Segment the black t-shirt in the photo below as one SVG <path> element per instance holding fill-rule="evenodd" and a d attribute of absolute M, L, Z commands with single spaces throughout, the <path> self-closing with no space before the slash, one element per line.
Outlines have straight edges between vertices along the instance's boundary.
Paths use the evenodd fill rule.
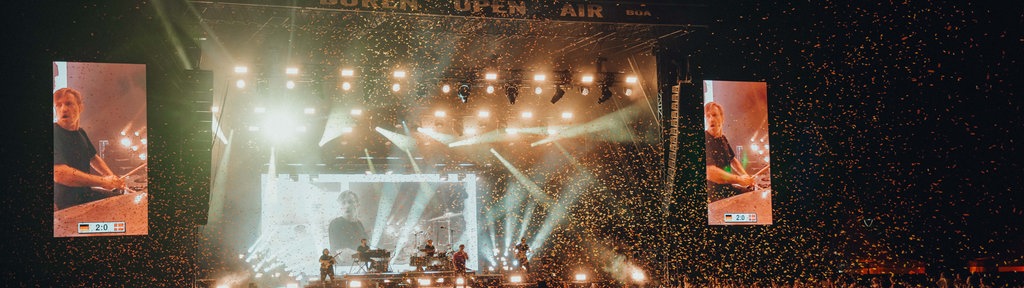
<path fill-rule="evenodd" d="M 367 239 L 365 229 L 359 220 L 351 221 L 344 218 L 341 217 L 333 219 L 329 225 L 329 238 L 331 250 L 336 251 L 343 248 L 354 249 L 359 245 L 361 239 Z"/>
<path fill-rule="evenodd" d="M 334 258 L 330 255 L 321 255 L 320 259 L 318 260 L 323 261 L 328 261 L 329 263 L 329 265 L 325 266 L 321 265 L 321 269 L 325 270 L 330 269 L 331 269 L 333 264 L 335 263 Z"/>
<path fill-rule="evenodd" d="M 706 148 L 706 165 L 711 166 L 715 166 L 726 171 L 730 171 L 732 162 L 735 157 L 735 155 L 728 140 L 724 134 L 720 137 L 715 137 L 705 130 Z M 731 189 L 730 184 L 718 184 L 707 180 L 707 187 L 709 195 L 712 195 L 712 198 L 719 198 L 724 193 L 728 193 Z"/>
<path fill-rule="evenodd" d="M 65 129 L 54 123 L 54 165 L 58 165 L 63 164 L 88 174 L 90 170 L 90 161 L 98 153 L 83 128 L 76 131 L 70 131 Z M 58 209 L 62 209 L 88 202 L 90 198 L 87 196 L 91 194 L 90 187 L 71 187 L 56 183 L 54 185 L 54 201 Z"/>
<path fill-rule="evenodd" d="M 433 256 L 436 251 L 435 247 L 432 245 L 431 245 L 428 244 L 424 246 L 423 253 L 424 251 L 427 255 L 428 256 Z"/>

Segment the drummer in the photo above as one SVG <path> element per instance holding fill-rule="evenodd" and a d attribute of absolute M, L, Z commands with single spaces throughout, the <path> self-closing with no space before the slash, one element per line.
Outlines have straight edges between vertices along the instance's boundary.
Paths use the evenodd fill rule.
<path fill-rule="evenodd" d="M 428 239 L 425 245 L 420 251 L 426 254 L 424 255 L 428 257 L 433 257 L 436 251 L 436 249 L 433 244 L 432 240 Z"/>

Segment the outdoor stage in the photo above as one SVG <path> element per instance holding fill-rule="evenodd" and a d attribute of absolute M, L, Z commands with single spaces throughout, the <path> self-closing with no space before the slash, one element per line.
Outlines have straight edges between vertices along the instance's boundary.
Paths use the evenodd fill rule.
<path fill-rule="evenodd" d="M 308 282 L 304 287 L 488 287 L 511 286 L 535 286 L 535 283 L 528 282 L 528 277 L 524 276 L 518 279 L 516 283 L 511 282 L 508 274 L 491 273 L 487 274 L 476 274 L 472 272 L 460 274 L 450 271 L 410 271 L 404 272 L 370 273 L 360 274 L 338 275 L 335 281 L 325 281 L 328 283 L 322 283 L 318 280 Z"/>

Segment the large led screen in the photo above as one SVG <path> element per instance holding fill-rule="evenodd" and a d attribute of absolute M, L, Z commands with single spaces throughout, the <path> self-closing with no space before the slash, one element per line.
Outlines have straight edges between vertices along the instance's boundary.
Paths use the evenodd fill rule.
<path fill-rule="evenodd" d="M 146 66 L 141 64 L 53 62 L 54 90 L 53 96 L 54 170 L 53 178 L 54 206 L 54 237 L 144 235 L 148 234 L 148 206 L 146 92 Z"/>
<path fill-rule="evenodd" d="M 704 81 L 704 107 L 706 154 L 706 188 L 708 199 L 708 224 L 713 225 L 772 225 L 772 196 L 770 168 L 770 151 L 768 123 L 767 88 L 765 82 Z"/>

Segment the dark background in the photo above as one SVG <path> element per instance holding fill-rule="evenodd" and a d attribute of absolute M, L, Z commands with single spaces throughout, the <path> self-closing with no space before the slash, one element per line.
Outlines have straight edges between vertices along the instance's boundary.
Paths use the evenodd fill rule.
<path fill-rule="evenodd" d="M 699 85 L 685 91 L 681 107 L 680 169 L 667 228 L 659 229 L 661 211 L 640 211 L 628 228 L 619 238 L 652 268 L 667 262 L 674 273 L 735 278 L 778 277 L 789 278 L 832 273 L 852 266 L 855 259 L 875 259 L 891 263 L 922 261 L 930 271 L 964 271 L 967 260 L 983 257 L 1021 261 L 1024 223 L 1020 195 L 1024 182 L 1019 153 L 1024 116 L 1019 95 L 1022 4 L 867 3 L 854 6 L 836 1 L 805 3 L 715 3 L 710 8 L 716 20 L 707 28 L 659 47 L 660 75 L 672 75 L 688 56 L 694 83 L 707 79 L 767 81 L 773 168 L 775 225 L 764 227 L 706 227 Z M 7 137 L 0 150 L 6 157 L 4 208 L 3 277 L 14 285 L 69 286 L 186 286 L 197 276 L 197 232 L 207 195 L 200 191 L 210 174 L 194 168 L 208 166 L 209 157 L 196 156 L 184 122 L 192 84 L 174 49 L 190 42 L 184 31 L 170 31 L 182 45 L 169 38 L 158 9 L 172 21 L 186 21 L 187 9 L 177 1 L 71 2 L 44 1 L 5 4 L 5 63 L 6 99 L 15 100 L 3 114 Z M 170 152 L 151 156 L 150 236 L 52 239 L 50 107 L 43 98 L 50 95 L 53 60 L 147 64 L 151 150 Z M 659 210 L 660 192 L 636 193 L 634 209 Z M 675 84 L 661 76 L 662 87 Z"/>

